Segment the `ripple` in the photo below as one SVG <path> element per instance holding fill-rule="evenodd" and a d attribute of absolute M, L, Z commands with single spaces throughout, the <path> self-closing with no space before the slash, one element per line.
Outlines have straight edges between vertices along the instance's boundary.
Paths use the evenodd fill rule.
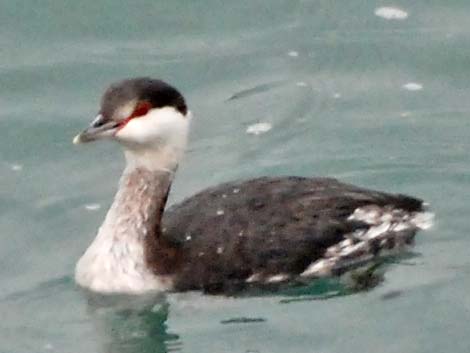
<path fill-rule="evenodd" d="M 226 100 L 230 101 L 239 99 L 249 97 L 253 95 L 266 92 L 274 88 L 278 87 L 284 83 L 283 81 L 274 81 L 276 82 L 262 83 L 250 88 L 244 89 L 235 93 Z"/>
<path fill-rule="evenodd" d="M 262 318 L 257 318 L 243 317 L 239 317 L 237 318 L 233 318 L 221 321 L 222 324 L 240 324 L 253 323 L 266 322 L 266 319 Z"/>

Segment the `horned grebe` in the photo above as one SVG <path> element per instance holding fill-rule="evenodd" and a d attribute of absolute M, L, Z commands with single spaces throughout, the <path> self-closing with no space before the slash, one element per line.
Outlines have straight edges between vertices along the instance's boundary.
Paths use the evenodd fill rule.
<path fill-rule="evenodd" d="M 203 191 L 164 212 L 166 202 L 174 174 L 185 149 L 191 116 L 183 97 L 175 88 L 159 80 L 148 78 L 136 78 L 121 81 L 110 86 L 103 95 L 99 114 L 85 131 L 75 137 L 74 144 L 83 143 L 105 138 L 117 141 L 123 146 L 127 162 L 115 199 L 95 239 L 77 263 L 75 277 L 78 284 L 93 291 L 105 293 L 142 293 L 148 291 L 169 291 L 202 290 L 208 292 L 224 292 L 275 283 L 303 282 L 310 279 L 341 274 L 356 266 L 375 259 L 387 252 L 401 250 L 412 244 L 415 233 L 429 225 L 429 214 L 425 212 L 422 201 L 412 197 L 369 190 L 342 183 L 330 178 L 266 177 L 243 181 L 226 183 Z"/>

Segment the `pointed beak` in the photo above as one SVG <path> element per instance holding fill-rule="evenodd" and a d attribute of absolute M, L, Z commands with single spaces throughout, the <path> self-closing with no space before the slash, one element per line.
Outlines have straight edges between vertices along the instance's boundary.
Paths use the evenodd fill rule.
<path fill-rule="evenodd" d="M 75 144 L 85 143 L 93 141 L 100 139 L 112 137 L 117 132 L 119 124 L 114 121 L 106 121 L 100 113 L 93 121 L 88 128 L 87 128 L 79 134 L 74 137 L 73 142 Z"/>

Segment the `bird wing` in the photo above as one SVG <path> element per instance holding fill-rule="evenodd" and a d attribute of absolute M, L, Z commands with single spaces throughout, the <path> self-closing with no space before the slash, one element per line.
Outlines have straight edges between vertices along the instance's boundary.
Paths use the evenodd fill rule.
<path fill-rule="evenodd" d="M 351 217 L 358 208 L 369 206 L 401 210 L 410 213 L 422 210 L 422 201 L 405 195 L 390 194 L 357 187 L 328 178 L 275 177 L 264 177 L 250 180 L 226 183 L 205 190 L 172 207 L 164 214 L 162 236 L 185 252 L 184 267 L 177 282 L 181 289 L 212 289 L 216 291 L 232 283 L 246 283 L 247 279 L 268 278 L 282 274 L 290 275 L 302 273 L 310 264 L 321 258 L 329 248 L 343 241 L 348 234 L 371 227 L 371 223 Z"/>

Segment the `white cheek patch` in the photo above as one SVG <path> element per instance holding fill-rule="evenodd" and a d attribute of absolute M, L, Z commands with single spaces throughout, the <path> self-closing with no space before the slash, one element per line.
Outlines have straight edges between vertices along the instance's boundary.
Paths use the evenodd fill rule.
<path fill-rule="evenodd" d="M 146 115 L 132 119 L 122 128 L 116 134 L 116 138 L 121 141 L 134 147 L 143 148 L 150 148 L 164 145 L 168 147 L 178 147 L 185 144 L 188 132 L 190 119 L 190 112 L 185 116 L 175 109 L 171 107 L 166 107 L 162 108 L 156 108 L 149 111 Z"/>

